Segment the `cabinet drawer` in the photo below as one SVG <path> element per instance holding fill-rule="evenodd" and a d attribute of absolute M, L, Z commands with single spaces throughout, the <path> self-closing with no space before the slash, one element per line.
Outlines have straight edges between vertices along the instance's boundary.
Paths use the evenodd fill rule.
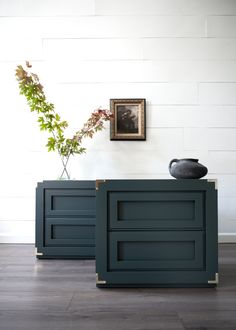
<path fill-rule="evenodd" d="M 81 218 L 77 219 L 59 218 L 54 218 L 48 219 L 47 217 L 46 221 L 45 232 L 45 240 L 46 246 L 54 246 L 58 245 L 63 246 L 90 246 L 88 245 L 95 246 L 95 218 Z"/>
<path fill-rule="evenodd" d="M 47 189 L 45 192 L 45 216 L 61 216 L 65 215 L 82 216 L 95 216 L 95 190 L 69 189 L 65 190 L 61 189 Z"/>
<path fill-rule="evenodd" d="M 178 232 L 165 231 L 161 232 L 113 232 L 109 233 L 109 271 L 122 270 L 136 271 L 149 270 L 153 271 L 158 270 L 165 270 L 169 271 L 182 270 L 201 270 L 204 268 L 205 262 L 203 247 L 204 236 L 204 232 L 195 232 L 191 231 L 187 232 Z"/>
<path fill-rule="evenodd" d="M 217 229 L 217 191 L 214 183 L 206 180 L 173 180 L 101 180 L 96 182 L 97 193 L 96 198 L 97 214 L 96 237 L 96 286 L 101 287 L 210 287 L 214 287 L 218 280 Z"/>
<path fill-rule="evenodd" d="M 87 180 L 54 180 L 50 181 L 45 181 L 38 183 L 36 190 L 36 236 L 37 258 L 43 259 L 52 258 L 61 258 L 94 259 L 95 255 L 95 225 L 96 221 L 95 188 L 95 182 Z"/>
<path fill-rule="evenodd" d="M 185 228 L 190 229 L 202 229 L 205 215 L 204 210 L 204 192 L 200 191 L 196 191 L 184 192 L 180 191 L 172 192 L 165 191 L 155 192 L 134 192 L 109 192 L 109 199 L 110 206 L 109 211 L 109 217 L 108 221 L 110 229 L 167 229 Z"/>

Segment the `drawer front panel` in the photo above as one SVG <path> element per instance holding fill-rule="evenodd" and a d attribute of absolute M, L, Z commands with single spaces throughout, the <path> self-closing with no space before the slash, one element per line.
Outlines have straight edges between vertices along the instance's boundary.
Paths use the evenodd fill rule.
<path fill-rule="evenodd" d="M 95 194 L 94 190 L 68 189 L 47 189 L 45 192 L 45 212 L 46 216 L 74 215 L 80 216 L 81 215 L 91 216 L 95 216 Z"/>
<path fill-rule="evenodd" d="M 53 246 L 57 245 L 66 246 L 84 246 L 88 245 L 95 246 L 95 219 L 83 218 L 78 219 L 56 218 L 48 219 L 47 217 L 46 222 L 45 234 L 46 246 Z"/>
<path fill-rule="evenodd" d="M 95 181 L 87 180 L 77 181 L 79 180 L 53 180 L 47 181 L 39 182 L 36 189 L 36 236 L 37 258 L 43 259 L 52 258 L 59 258 L 94 259 L 95 255 L 95 225 L 96 221 L 95 188 Z"/>
<path fill-rule="evenodd" d="M 172 180 L 114 180 L 98 181 L 96 185 L 97 193 L 96 260 L 97 286 L 102 288 L 109 287 L 213 287 L 217 284 L 218 263 L 217 256 L 217 191 L 214 183 L 206 180 Z"/>
<path fill-rule="evenodd" d="M 203 248 L 204 236 L 204 232 L 195 232 L 191 231 L 187 232 L 164 232 L 113 232 L 109 233 L 109 262 L 108 269 L 111 271 L 120 270 L 134 271 L 151 270 L 166 270 L 170 271 L 181 270 L 203 270 L 205 266 L 205 260 Z"/>
<path fill-rule="evenodd" d="M 141 228 L 152 229 L 156 229 L 195 228 L 199 229 L 203 228 L 204 214 L 204 204 L 203 200 L 204 196 L 204 192 L 163 192 L 109 192 L 109 199 L 110 204 L 109 213 L 109 217 L 108 221 L 110 229 L 137 229 Z"/>

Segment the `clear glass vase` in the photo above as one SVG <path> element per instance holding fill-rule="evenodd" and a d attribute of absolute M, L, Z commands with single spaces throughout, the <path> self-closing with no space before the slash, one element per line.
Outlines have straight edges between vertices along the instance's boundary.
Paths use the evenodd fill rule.
<path fill-rule="evenodd" d="M 61 158 L 63 167 L 62 171 L 59 177 L 58 176 L 58 180 L 71 180 L 70 169 L 69 171 L 68 161 L 69 163 L 69 158 Z"/>
<path fill-rule="evenodd" d="M 63 169 L 63 171 L 59 177 L 58 180 L 70 180 L 71 178 L 70 174 L 67 169 L 67 171 L 64 171 Z"/>

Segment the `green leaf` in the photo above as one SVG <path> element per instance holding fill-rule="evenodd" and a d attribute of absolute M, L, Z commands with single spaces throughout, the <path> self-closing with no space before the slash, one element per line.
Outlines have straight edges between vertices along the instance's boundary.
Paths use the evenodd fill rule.
<path fill-rule="evenodd" d="M 56 121 L 60 121 L 60 117 L 56 112 L 55 117 Z"/>
<path fill-rule="evenodd" d="M 43 117 L 39 117 L 37 121 L 40 123 L 44 123 L 44 118 Z"/>
<path fill-rule="evenodd" d="M 81 142 L 84 137 L 93 137 L 94 133 L 103 129 L 103 122 L 110 119 L 111 115 L 103 110 L 103 116 L 100 115 L 101 111 L 100 109 L 92 113 L 90 117 L 84 125 L 81 130 L 79 130 L 74 134 L 72 139 L 65 138 L 65 131 L 68 126 L 68 121 L 61 121 L 61 117 L 54 110 L 55 107 L 53 103 L 47 102 L 42 86 L 37 75 L 28 71 L 29 67 L 25 70 L 20 64 L 16 69 L 16 77 L 18 81 L 19 89 L 20 94 L 25 96 L 26 100 L 31 112 L 36 112 L 38 116 L 37 121 L 39 124 L 40 130 L 47 131 L 52 135 L 48 139 L 47 145 L 48 151 L 57 151 L 62 157 L 69 157 L 70 155 L 79 154 L 86 152 L 85 148 L 81 147 Z"/>

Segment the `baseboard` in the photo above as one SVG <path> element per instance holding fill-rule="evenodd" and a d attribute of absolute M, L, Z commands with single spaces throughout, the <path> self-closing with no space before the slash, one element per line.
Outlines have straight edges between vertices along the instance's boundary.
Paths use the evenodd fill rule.
<path fill-rule="evenodd" d="M 0 244 L 4 244 L 4 243 L 8 244 L 8 243 L 12 244 L 16 243 L 17 244 L 34 244 L 35 242 L 35 241 L 34 237 L 29 236 L 25 236 L 7 235 L 0 235 Z"/>
<path fill-rule="evenodd" d="M 229 233 L 220 233 L 218 236 L 218 242 L 221 243 L 236 243 L 236 232 L 235 234 Z"/>

